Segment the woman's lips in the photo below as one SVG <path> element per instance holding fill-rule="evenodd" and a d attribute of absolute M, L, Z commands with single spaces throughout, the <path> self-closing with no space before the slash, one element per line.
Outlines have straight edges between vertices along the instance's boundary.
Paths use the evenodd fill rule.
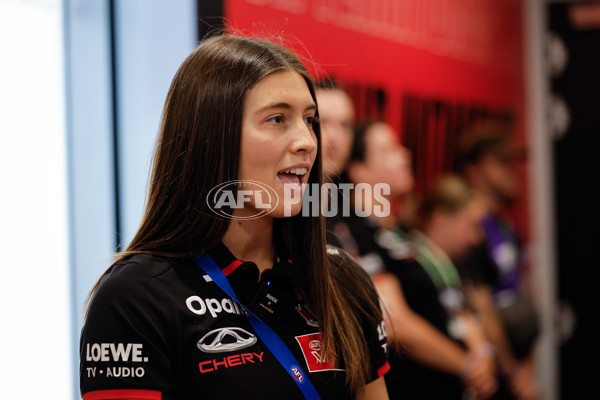
<path fill-rule="evenodd" d="M 284 185 L 287 184 L 294 184 L 299 185 L 301 180 L 301 177 L 295 174 L 289 173 L 278 173 L 277 175 L 279 179 Z"/>
<path fill-rule="evenodd" d="M 309 171 L 308 165 L 297 164 L 297 165 L 279 171 L 277 175 L 280 181 L 285 185 L 299 185 L 303 182 Z"/>

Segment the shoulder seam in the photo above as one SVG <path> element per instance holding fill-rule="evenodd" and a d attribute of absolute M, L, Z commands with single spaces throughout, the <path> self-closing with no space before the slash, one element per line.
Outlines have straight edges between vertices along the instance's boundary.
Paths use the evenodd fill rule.
<path fill-rule="evenodd" d="M 173 265 L 170 261 L 162 259 L 157 259 L 151 254 L 147 254 L 155 259 L 153 260 L 156 261 L 163 262 L 167 264 L 168 264 L 168 268 L 165 268 L 165 270 L 160 272 L 160 273 L 155 274 L 147 275 L 150 279 L 154 279 L 159 278 L 166 273 L 173 269 Z M 115 266 L 117 265 L 124 266 L 128 264 L 136 264 L 144 268 L 144 264 L 140 262 L 135 260 L 127 259 L 128 260 L 123 260 L 115 264 Z"/>

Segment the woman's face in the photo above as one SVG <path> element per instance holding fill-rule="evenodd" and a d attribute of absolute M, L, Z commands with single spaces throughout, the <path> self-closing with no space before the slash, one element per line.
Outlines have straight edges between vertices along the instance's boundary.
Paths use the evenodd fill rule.
<path fill-rule="evenodd" d="M 400 196 L 409 194 L 412 190 L 414 185 L 414 180 L 412 170 L 412 156 L 409 150 L 402 146 L 399 142 L 395 133 L 391 127 L 384 123 L 376 123 L 369 127 L 366 133 L 365 140 L 366 147 L 365 162 L 371 178 L 368 183 L 374 184 L 379 183 L 388 183 L 390 187 L 391 196 Z"/>
<path fill-rule="evenodd" d="M 337 89 L 333 90 L 325 89 L 318 89 L 316 94 L 319 105 L 319 111 L 320 127 L 322 146 L 322 162 L 324 174 L 330 177 L 334 177 L 339 175 L 344 171 L 352 150 L 354 135 L 354 110 L 351 99 L 344 91 Z"/>
<path fill-rule="evenodd" d="M 284 217 L 284 187 L 297 199 L 301 198 L 304 183 L 306 184 L 317 154 L 317 140 L 312 124 L 316 111 L 316 106 L 304 78 L 293 70 L 273 73 L 257 83 L 247 94 L 243 109 L 239 174 L 238 179 L 243 181 L 250 180 L 266 184 L 276 193 L 279 200 L 278 204 L 270 215 L 276 217 Z M 263 206 L 251 195 L 243 210 L 238 210 L 238 215 L 249 214 L 255 215 L 257 209 Z M 296 215 L 301 209 L 301 201 L 291 205 L 291 215 Z"/>
<path fill-rule="evenodd" d="M 442 243 L 438 243 L 451 259 L 455 261 L 459 261 L 469 254 L 472 248 L 480 243 L 483 238 L 483 234 L 481 226 L 482 222 L 488 211 L 486 202 L 481 195 L 476 195 L 465 207 L 454 214 L 450 214 L 440 211 L 440 213 L 445 215 L 438 225 L 439 230 L 437 237 L 441 237 Z"/>

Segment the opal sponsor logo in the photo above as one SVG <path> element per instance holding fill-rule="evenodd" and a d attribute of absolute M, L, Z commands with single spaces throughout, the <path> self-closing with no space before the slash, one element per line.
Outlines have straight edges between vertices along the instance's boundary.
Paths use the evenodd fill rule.
<path fill-rule="evenodd" d="M 230 298 L 217 299 L 209 298 L 202 299 L 201 297 L 195 295 L 187 298 L 186 303 L 188 309 L 195 314 L 200 315 L 204 315 L 208 312 L 213 318 L 217 317 L 219 313 L 224 312 L 231 314 L 243 315 L 247 315 L 246 311 L 240 308 L 234 300 Z"/>
<path fill-rule="evenodd" d="M 256 336 L 239 327 L 229 327 L 212 330 L 202 337 L 197 343 L 197 347 L 202 351 L 206 353 L 213 353 L 228 352 L 243 349 L 254 345 L 257 341 Z"/>
<path fill-rule="evenodd" d="M 233 368 L 248 364 L 255 364 L 262 363 L 263 361 L 264 352 L 256 353 L 251 353 L 244 353 L 232 355 L 220 358 L 217 358 L 205 361 L 199 363 L 199 369 L 201 374 L 209 373 L 230 368 Z"/>

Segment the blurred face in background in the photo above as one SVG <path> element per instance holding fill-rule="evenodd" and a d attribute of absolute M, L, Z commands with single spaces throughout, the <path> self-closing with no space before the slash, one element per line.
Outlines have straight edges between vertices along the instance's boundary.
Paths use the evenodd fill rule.
<path fill-rule="evenodd" d="M 481 225 L 488 211 L 486 202 L 479 193 L 461 209 L 454 213 L 450 213 L 441 209 L 436 210 L 432 215 L 425 230 L 426 235 L 437 245 L 454 261 L 459 261 L 465 258 L 473 247 L 479 244 L 483 238 L 483 234 Z"/>
<path fill-rule="evenodd" d="M 369 127 L 365 135 L 365 160 L 362 166 L 355 167 L 355 174 L 356 178 L 351 179 L 356 183 L 363 182 L 373 185 L 377 183 L 388 183 L 390 186 L 390 196 L 395 197 L 402 196 L 412 192 L 414 181 L 412 170 L 412 156 L 409 150 L 402 146 L 399 142 L 396 134 L 390 126 L 384 123 L 375 123 Z"/>
<path fill-rule="evenodd" d="M 510 160 L 504 160 L 490 154 L 483 157 L 479 164 L 479 168 L 487 181 L 492 192 L 496 197 L 503 201 L 511 201 L 516 199 L 519 193 L 519 186 L 516 174 L 514 161 Z"/>
<path fill-rule="evenodd" d="M 339 89 L 318 89 L 316 93 L 319 110 L 322 144 L 322 153 L 323 171 L 325 175 L 330 178 L 338 176 L 343 172 L 345 168 L 351 153 L 354 134 L 354 109 L 350 97 L 343 91 Z"/>
<path fill-rule="evenodd" d="M 506 203 L 510 203 L 516 200 L 520 192 L 519 182 L 517 178 L 516 167 L 516 157 L 509 155 L 502 156 L 491 152 L 482 155 L 478 161 L 468 165 L 465 169 L 465 173 L 470 183 L 479 190 L 495 202 Z"/>

